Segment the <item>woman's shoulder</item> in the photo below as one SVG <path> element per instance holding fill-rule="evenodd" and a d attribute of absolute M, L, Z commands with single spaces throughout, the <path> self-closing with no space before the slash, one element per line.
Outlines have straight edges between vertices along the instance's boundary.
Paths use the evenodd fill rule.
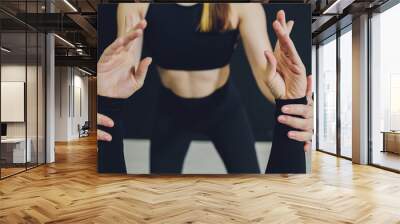
<path fill-rule="evenodd" d="M 143 17 L 145 17 L 146 14 L 150 3 L 119 3 L 118 6 L 118 11 L 123 13 L 125 14 L 138 13 Z"/>
<path fill-rule="evenodd" d="M 248 3 L 229 3 L 232 9 L 233 10 L 237 12 L 237 13 L 242 15 L 245 14 L 250 14 L 255 11 L 253 10 L 258 10 L 263 9 L 262 4 L 257 2 L 252 2 Z"/>
<path fill-rule="evenodd" d="M 233 9 L 241 11 L 248 11 L 252 9 L 262 8 L 262 3 L 256 2 L 239 2 L 237 3 L 229 3 Z"/>
<path fill-rule="evenodd" d="M 254 2 L 252 3 L 230 3 L 231 7 L 231 8 L 235 14 L 237 14 L 239 18 L 239 20 L 242 20 L 248 18 L 253 18 L 258 16 L 259 15 L 265 15 L 263 7 L 261 3 Z"/>

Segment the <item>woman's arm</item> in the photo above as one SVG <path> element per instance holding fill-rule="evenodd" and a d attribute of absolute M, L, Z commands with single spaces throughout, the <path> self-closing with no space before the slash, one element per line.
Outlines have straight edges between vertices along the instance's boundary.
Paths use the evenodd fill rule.
<path fill-rule="evenodd" d="M 267 74 L 269 65 L 265 59 L 264 52 L 266 50 L 272 51 L 272 49 L 269 38 L 267 33 L 266 16 L 263 8 L 261 4 L 253 3 L 249 3 L 247 4 L 240 4 L 237 8 L 239 19 L 239 29 L 244 46 L 245 51 L 251 67 L 254 76 L 258 86 L 260 90 L 267 99 L 271 102 L 275 102 L 275 98 L 266 83 Z"/>
<path fill-rule="evenodd" d="M 117 20 L 118 32 L 116 40 L 105 49 L 100 58 L 97 65 L 98 75 L 98 90 L 99 100 L 102 105 L 99 110 L 115 109 L 120 109 L 122 103 L 117 103 L 104 99 L 108 98 L 127 98 L 140 88 L 143 84 L 148 67 L 151 62 L 151 58 L 146 58 L 139 63 L 143 39 L 142 35 L 146 25 L 146 21 L 141 20 L 143 11 L 148 4 L 118 4 Z M 107 141 L 111 141 L 112 137 L 109 133 L 99 130 L 98 133 L 98 140 Z M 113 122 L 111 118 L 98 113 L 99 121 L 109 120 Z M 99 126 L 109 127 L 104 122 L 98 122 Z M 110 105 L 103 103 L 112 102 Z"/>
<path fill-rule="evenodd" d="M 264 11 L 260 4 L 247 4 L 252 5 L 242 11 L 240 23 L 240 30 L 248 57 L 257 81 L 260 87 L 264 88 L 263 92 L 271 101 L 276 99 L 276 116 L 279 122 L 275 124 L 273 143 L 266 173 L 305 173 L 305 161 L 304 148 L 308 148 L 309 142 L 305 146 L 304 142 L 310 141 L 312 121 L 306 116 L 311 107 L 306 107 L 307 103 L 306 92 L 307 84 L 307 80 L 304 66 L 289 35 L 293 26 L 293 22 L 286 23 L 285 13 L 282 10 L 277 13 L 277 20 L 273 22 L 273 27 L 278 39 L 274 54 L 272 51 L 266 29 L 266 21 Z M 293 113 L 292 108 L 307 108 L 299 114 Z M 266 87 L 270 92 L 264 91 Z"/>
<path fill-rule="evenodd" d="M 116 40 L 104 50 L 97 64 L 98 95 L 113 98 L 128 98 L 142 86 L 144 81 L 145 76 L 148 67 L 151 62 L 151 58 L 146 58 L 140 61 L 141 51 L 143 39 L 143 33 L 147 24 L 145 20 L 140 20 L 140 7 L 133 7 L 137 4 L 121 4 L 118 8 L 118 36 Z"/>
<path fill-rule="evenodd" d="M 132 27 L 136 24 L 140 23 L 144 19 L 149 3 L 118 3 L 117 17 L 117 21 L 118 29 L 117 37 L 120 37 L 129 32 Z M 141 57 L 141 55 L 143 44 L 143 36 L 139 36 L 131 46 L 135 49 L 132 56 L 133 64 L 137 66 Z"/>
<path fill-rule="evenodd" d="M 98 96 L 98 115 L 100 120 L 98 130 L 98 136 L 99 140 L 105 140 L 98 142 L 98 171 L 109 173 L 125 173 L 126 171 L 123 149 L 123 131 L 121 116 L 125 99 L 129 97 L 141 88 L 145 79 L 148 67 L 151 62 L 151 58 L 146 58 L 140 61 L 143 31 L 146 26 L 146 21 L 140 19 L 140 7 L 135 4 L 120 4 L 118 8 L 118 37 L 112 44 L 105 49 L 97 64 Z"/>
<path fill-rule="evenodd" d="M 135 4 L 120 4 L 118 8 L 117 20 L 118 30 L 118 36 L 114 42 L 107 47 L 102 54 L 97 64 L 97 72 L 98 86 L 97 90 L 99 102 L 99 112 L 103 110 L 111 110 L 116 111 L 121 108 L 121 103 L 114 103 L 118 100 L 104 100 L 107 98 L 120 98 L 124 99 L 129 97 L 142 86 L 147 72 L 148 67 L 151 62 L 151 58 L 146 58 L 139 63 L 142 44 L 142 39 L 143 31 L 147 25 L 145 20 L 140 20 L 141 16 L 141 7 L 146 6 L 143 4 L 136 4 L 139 6 L 135 8 Z M 109 133 L 99 130 L 98 135 L 98 140 L 111 141 L 112 137 Z M 100 122 L 99 121 L 100 126 L 109 127 Z M 103 114 L 98 114 L 99 117 L 104 118 Z M 109 120 L 115 119 L 115 116 L 110 116 L 112 119 Z"/>

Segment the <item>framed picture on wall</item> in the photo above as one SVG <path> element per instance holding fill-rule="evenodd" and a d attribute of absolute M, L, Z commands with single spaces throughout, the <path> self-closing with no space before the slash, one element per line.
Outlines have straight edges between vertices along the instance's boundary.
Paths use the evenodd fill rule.
<path fill-rule="evenodd" d="M 25 106 L 24 107 L 25 99 L 25 82 L 10 82 L 2 81 L 1 84 L 1 122 L 24 122 Z"/>

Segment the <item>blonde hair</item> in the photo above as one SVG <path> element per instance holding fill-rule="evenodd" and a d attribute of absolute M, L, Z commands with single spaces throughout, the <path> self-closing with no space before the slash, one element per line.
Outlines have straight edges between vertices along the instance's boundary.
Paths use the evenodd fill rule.
<path fill-rule="evenodd" d="M 199 26 L 199 30 L 202 32 L 208 32 L 215 31 L 222 32 L 228 30 L 230 27 L 230 23 L 229 19 L 230 13 L 230 8 L 228 3 L 203 3 L 203 8 L 200 22 Z"/>

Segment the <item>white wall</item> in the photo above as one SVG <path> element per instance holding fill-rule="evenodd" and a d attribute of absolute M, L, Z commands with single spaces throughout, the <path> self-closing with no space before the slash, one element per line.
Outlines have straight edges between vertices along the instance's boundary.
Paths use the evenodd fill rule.
<path fill-rule="evenodd" d="M 32 66 L 25 67 L 25 63 L 24 65 L 16 64 L 7 64 L 1 66 L 1 81 L 5 81 L 5 82 L 9 81 L 26 82 L 25 78 L 26 74 L 26 68 L 29 74 L 36 68 Z M 7 133 L 8 137 L 25 137 L 25 122 L 8 122 L 7 125 Z M 27 95 L 29 97 L 36 97 L 36 89 L 33 93 L 28 92 Z M 30 118 L 32 117 L 27 117 L 29 121 L 34 120 Z M 7 110 L 7 108 L 1 108 L 1 110 Z"/>
<path fill-rule="evenodd" d="M 44 136 L 45 132 L 44 128 L 45 124 L 44 115 L 44 82 L 43 80 L 44 76 L 41 66 L 31 65 L 25 66 L 25 64 L 20 64 L 15 63 L 11 64 L 3 64 L 1 67 L 1 82 L 24 82 L 26 86 L 26 107 L 24 102 L 22 108 L 18 108 L 20 113 L 26 114 L 26 120 L 22 122 L 7 122 L 7 137 L 12 138 L 25 138 L 26 135 L 29 140 L 29 142 L 32 153 L 32 161 L 35 162 L 37 157 L 40 163 L 44 163 L 44 154 L 45 147 Z M 13 110 L 13 108 L 7 107 L 1 107 L 2 112 L 7 111 L 9 114 L 14 112 L 6 110 Z M 22 95 L 24 94 L 24 90 L 20 90 Z M 36 156 L 38 152 L 40 156 Z M 4 95 L 1 97 L 8 97 Z"/>
<path fill-rule="evenodd" d="M 68 141 L 68 126 L 69 128 L 68 122 L 69 110 L 68 112 L 69 105 L 68 101 L 69 99 L 68 92 L 69 84 L 68 67 L 56 67 L 55 70 L 55 114 L 54 112 L 55 118 L 55 141 Z"/>
<path fill-rule="evenodd" d="M 74 106 L 75 111 L 74 115 L 75 115 L 72 120 L 72 133 L 71 131 L 72 136 L 77 137 L 79 135 L 77 127 L 79 123 L 82 126 L 88 119 L 88 79 L 85 75 L 85 77 L 81 76 L 81 72 L 77 76 L 75 72 L 74 79 L 74 93 L 72 94 L 76 94 L 73 96 L 75 103 L 75 108 Z M 78 97 L 80 94 L 80 100 Z M 78 110 L 81 109 L 81 112 Z M 80 93 L 77 92 L 80 91 Z"/>
<path fill-rule="evenodd" d="M 46 75 L 45 79 L 46 83 L 46 163 L 55 162 L 55 88 L 55 40 L 53 34 L 50 33 L 46 35 Z M 55 9 L 50 2 L 51 1 L 46 1 L 46 5 L 50 10 L 51 13 Z"/>
<path fill-rule="evenodd" d="M 84 76 L 79 70 L 71 67 L 56 67 L 56 76 L 55 107 L 55 141 L 70 141 L 79 137 L 78 129 L 78 125 L 83 125 L 85 121 L 88 121 L 88 78 Z M 80 105 L 82 111 L 80 112 Z"/>

